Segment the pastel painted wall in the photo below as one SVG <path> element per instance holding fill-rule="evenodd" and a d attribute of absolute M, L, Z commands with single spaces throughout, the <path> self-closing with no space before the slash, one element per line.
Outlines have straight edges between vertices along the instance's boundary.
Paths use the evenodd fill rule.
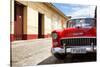
<path fill-rule="evenodd" d="M 23 27 L 24 31 L 23 29 L 24 34 L 22 35 L 26 35 L 28 39 L 33 39 L 38 37 L 38 14 L 39 12 L 43 14 L 44 16 L 44 36 L 45 34 L 47 38 L 51 33 L 52 30 L 57 29 L 62 29 L 62 23 L 61 25 L 62 19 L 64 23 L 66 19 L 60 15 L 54 10 L 46 5 L 46 4 L 38 2 L 25 1 L 17 0 L 15 0 L 24 5 L 25 5 L 23 15 L 24 15 L 23 19 L 25 20 L 23 20 L 24 26 Z M 12 0 L 13 1 L 12 4 L 13 4 L 12 7 L 12 13 L 11 28 L 11 34 L 14 34 L 14 1 Z"/>

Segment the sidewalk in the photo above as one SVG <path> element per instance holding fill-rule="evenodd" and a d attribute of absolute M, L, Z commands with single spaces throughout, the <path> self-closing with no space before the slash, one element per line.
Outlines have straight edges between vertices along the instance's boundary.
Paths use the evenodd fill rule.
<path fill-rule="evenodd" d="M 11 49 L 11 53 L 12 65 L 15 66 L 21 66 L 25 65 L 26 66 L 27 65 L 28 66 L 32 65 L 30 66 L 36 65 L 40 62 L 44 60 L 50 56 L 51 56 L 51 52 L 50 52 L 52 44 L 51 38 L 45 38 L 47 39 L 42 39 L 28 40 L 19 41 L 15 41 L 10 44 L 12 44 Z"/>

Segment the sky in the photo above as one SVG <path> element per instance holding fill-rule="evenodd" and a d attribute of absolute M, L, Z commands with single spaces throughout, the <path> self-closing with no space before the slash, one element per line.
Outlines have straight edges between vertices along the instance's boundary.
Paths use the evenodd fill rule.
<path fill-rule="evenodd" d="M 73 18 L 82 17 L 93 18 L 94 16 L 95 6 L 93 5 L 83 5 L 75 4 L 71 4 L 57 3 L 53 3 L 53 5 L 61 11 L 67 16 L 71 16 Z"/>

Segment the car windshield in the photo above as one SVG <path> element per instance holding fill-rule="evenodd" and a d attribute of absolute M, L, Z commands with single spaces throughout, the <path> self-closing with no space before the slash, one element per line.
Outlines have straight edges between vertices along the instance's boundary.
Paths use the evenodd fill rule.
<path fill-rule="evenodd" d="M 72 19 L 67 23 L 67 27 L 92 27 L 93 26 L 95 21 L 93 21 L 95 20 L 91 18 L 88 18 L 84 19 Z"/>

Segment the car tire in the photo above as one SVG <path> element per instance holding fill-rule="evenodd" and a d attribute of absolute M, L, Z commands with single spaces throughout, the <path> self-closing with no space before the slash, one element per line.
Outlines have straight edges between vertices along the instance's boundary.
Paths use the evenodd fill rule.
<path fill-rule="evenodd" d="M 63 60 L 67 57 L 65 56 L 67 55 L 63 54 L 55 53 L 57 54 L 52 54 L 59 60 Z"/>

